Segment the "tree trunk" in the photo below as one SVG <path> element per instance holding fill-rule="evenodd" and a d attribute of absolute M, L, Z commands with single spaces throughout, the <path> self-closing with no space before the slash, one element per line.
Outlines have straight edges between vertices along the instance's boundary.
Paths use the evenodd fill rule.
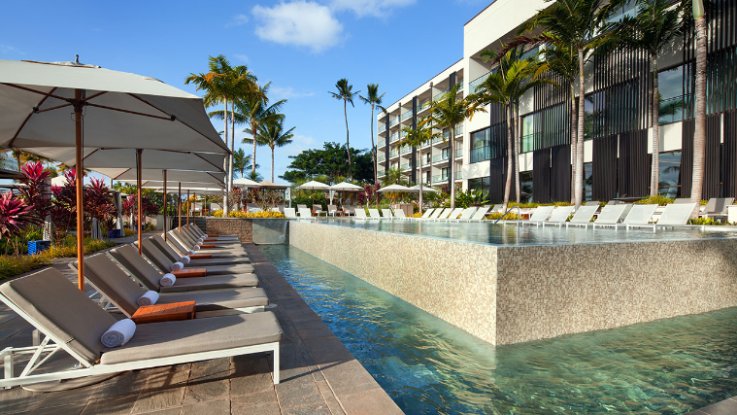
<path fill-rule="evenodd" d="M 652 81 L 652 85 L 650 95 L 651 111 L 650 120 L 653 134 L 652 141 L 652 158 L 651 169 L 650 196 L 657 196 L 659 192 L 659 137 L 660 133 L 659 120 L 659 111 L 660 107 L 659 92 L 658 67 L 657 55 L 651 55 L 650 60 Z"/>
<path fill-rule="evenodd" d="M 228 125 L 228 101 L 229 100 L 225 99 L 224 104 L 224 140 L 227 148 L 229 148 L 228 133 L 229 126 Z M 226 178 L 226 187 L 225 192 L 223 198 L 223 211 L 224 217 L 228 217 L 229 208 L 228 207 L 228 197 L 230 189 L 227 187 L 229 183 L 227 176 Z M 226 160 L 226 173 L 229 172 L 232 165 L 232 150 L 230 156 Z"/>
<path fill-rule="evenodd" d="M 229 170 L 227 179 L 228 181 L 227 188 L 230 193 L 233 187 L 234 163 L 234 159 L 233 155 L 235 148 L 235 142 L 234 144 L 235 136 L 235 104 L 234 99 L 231 103 L 230 122 L 231 120 L 231 133 L 230 150 L 231 152 L 229 156 Z"/>
<path fill-rule="evenodd" d="M 706 132 L 706 81 L 707 59 L 707 35 L 706 30 L 707 26 L 706 17 L 703 16 L 695 19 L 695 33 L 696 43 L 695 47 L 696 57 L 695 86 L 695 128 L 693 144 L 693 159 L 691 197 L 691 202 L 700 202 L 703 191 L 703 183 L 705 156 Z"/>
<path fill-rule="evenodd" d="M 373 103 L 371 106 L 371 125 L 370 129 L 371 133 L 371 151 L 372 159 L 373 173 L 374 185 L 378 181 L 378 177 L 377 168 L 378 170 L 376 149 L 374 135 L 374 113 L 375 107 Z"/>
<path fill-rule="evenodd" d="M 455 208 L 455 159 L 454 152 L 455 124 L 450 126 L 449 161 L 449 177 L 450 187 L 449 191 L 450 195 L 450 208 L 453 209 Z"/>
<path fill-rule="evenodd" d="M 273 184 L 274 182 L 274 152 L 275 148 L 273 147 L 271 147 L 271 180 Z"/>
<path fill-rule="evenodd" d="M 420 153 L 420 171 L 419 190 L 419 194 L 418 198 L 419 210 L 420 214 L 422 214 L 423 196 L 423 184 L 424 180 L 423 169 L 422 155 Z M 420 145 L 421 149 L 422 145 Z"/>
<path fill-rule="evenodd" d="M 251 124 L 251 130 L 253 143 L 252 154 L 252 162 L 251 175 L 252 175 L 251 179 L 255 180 L 256 174 L 256 159 L 257 145 L 256 141 L 257 129 L 257 123 L 252 121 Z"/>
<path fill-rule="evenodd" d="M 507 167 L 503 205 L 503 210 L 506 211 L 508 206 L 511 190 L 513 171 L 513 143 L 514 129 L 511 105 L 507 105 L 505 109 L 507 121 Z"/>
<path fill-rule="evenodd" d="M 514 129 L 515 133 L 514 138 L 514 172 L 515 178 L 516 202 L 520 204 L 521 198 L 521 189 L 520 178 L 519 161 L 520 151 L 521 121 L 519 117 L 519 105 L 515 103 L 513 116 L 514 118 Z"/>
<path fill-rule="evenodd" d="M 577 156 L 577 112 L 577 107 L 574 82 L 571 82 L 570 86 L 571 108 L 569 121 L 571 136 L 571 158 L 570 197 L 571 204 L 575 204 L 575 193 L 574 193 L 577 168 L 576 164 Z"/>
<path fill-rule="evenodd" d="M 346 143 L 347 147 L 346 149 L 347 153 L 348 171 L 348 178 L 352 180 L 352 172 L 351 153 L 350 146 L 349 129 L 347 113 L 347 102 L 348 101 L 344 100 L 344 116 L 346 131 Z"/>
<path fill-rule="evenodd" d="M 583 196 L 583 166 L 585 123 L 585 87 L 584 50 L 578 49 L 579 79 L 578 118 L 576 157 L 576 166 L 574 198 L 575 206 L 578 207 L 582 204 Z"/>

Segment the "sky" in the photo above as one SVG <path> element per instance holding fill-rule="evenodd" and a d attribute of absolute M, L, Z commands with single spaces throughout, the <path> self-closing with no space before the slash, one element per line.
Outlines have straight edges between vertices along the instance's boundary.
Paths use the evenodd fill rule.
<path fill-rule="evenodd" d="M 346 142 L 342 103 L 329 96 L 339 78 L 347 78 L 354 88 L 364 94 L 368 83 L 378 83 L 386 105 L 393 103 L 462 57 L 464 23 L 489 4 L 491 0 L 300 0 L 140 1 L 75 1 L 39 0 L 34 2 L 8 2 L 3 5 L 3 23 L 0 27 L 0 59 L 22 59 L 42 61 L 71 61 L 77 53 L 81 62 L 157 78 L 169 84 L 199 95 L 193 86 L 183 84 L 189 73 L 206 72 L 208 56 L 223 54 L 235 65 L 245 65 L 257 76 L 260 83 L 271 82 L 271 99 L 288 99 L 283 109 L 287 127 L 295 127 L 294 143 L 276 150 L 275 174 L 278 178 L 287 168 L 290 157 L 308 148 L 320 148 L 325 141 Z M 348 114 L 352 148 L 370 149 L 370 107 L 355 99 L 355 108 L 349 107 Z M 270 149 L 259 146 L 257 158 L 261 175 L 270 180 Z M 242 126 L 236 128 L 236 143 L 246 136 Z M 251 144 L 236 144 L 251 154 Z M 213 121 L 217 130 L 222 131 L 222 121 Z"/>

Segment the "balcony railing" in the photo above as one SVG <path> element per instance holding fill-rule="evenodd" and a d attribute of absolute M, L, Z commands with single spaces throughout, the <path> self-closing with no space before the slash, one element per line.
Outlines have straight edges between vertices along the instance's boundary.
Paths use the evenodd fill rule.
<path fill-rule="evenodd" d="M 400 117 L 398 115 L 396 116 L 391 116 L 390 119 L 390 127 L 396 126 L 400 121 Z"/>
<path fill-rule="evenodd" d="M 492 72 L 493 71 L 490 71 L 470 82 L 469 87 L 470 94 L 471 93 L 476 93 L 478 88 L 486 79 Z"/>
<path fill-rule="evenodd" d="M 408 146 L 403 146 L 400 151 L 400 154 L 403 155 L 410 154 L 412 151 L 412 147 Z"/>
<path fill-rule="evenodd" d="M 384 132 L 385 130 L 386 132 L 386 126 L 382 119 L 380 120 L 378 124 L 378 132 L 379 134 Z"/>
<path fill-rule="evenodd" d="M 400 167 L 402 171 L 409 170 L 411 169 L 411 164 L 409 163 L 402 163 Z"/>
<path fill-rule="evenodd" d="M 381 153 L 379 155 L 378 153 L 377 161 L 379 162 L 383 162 L 387 159 L 386 158 L 385 154 Z"/>
<path fill-rule="evenodd" d="M 402 112 L 401 119 L 403 121 L 405 121 L 412 118 L 413 117 L 413 113 L 412 110 L 410 110 L 403 113 Z"/>
<path fill-rule="evenodd" d="M 390 158 L 394 158 L 399 156 L 399 154 L 397 150 L 395 149 L 396 150 L 391 150 L 390 153 Z"/>
<path fill-rule="evenodd" d="M 417 108 L 418 113 L 419 113 L 429 108 L 430 106 L 431 101 L 432 100 L 428 99 L 418 104 L 418 110 Z"/>
<path fill-rule="evenodd" d="M 456 148 L 454 151 L 456 159 L 463 156 L 463 148 Z"/>
<path fill-rule="evenodd" d="M 399 133 L 397 132 L 395 132 L 391 134 L 390 139 L 390 143 L 393 143 L 399 140 Z"/>
<path fill-rule="evenodd" d="M 448 177 L 447 175 L 436 175 L 432 177 L 432 182 L 433 184 L 447 182 L 449 178 Z"/>

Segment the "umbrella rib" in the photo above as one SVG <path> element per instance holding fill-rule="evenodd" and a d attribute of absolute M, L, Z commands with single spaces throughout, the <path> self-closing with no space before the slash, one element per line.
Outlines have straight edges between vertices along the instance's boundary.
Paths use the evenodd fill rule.
<path fill-rule="evenodd" d="M 172 114 L 172 121 L 178 121 L 185 126 L 195 132 L 222 148 L 221 144 L 223 144 L 218 140 L 213 140 L 208 136 L 195 128 L 189 124 L 178 118 Z M 163 113 L 167 113 L 153 104 L 144 99 L 137 95 L 133 94 L 128 94 L 132 97 L 138 100 Z M 230 153 L 230 149 L 224 148 L 228 153 Z"/>
<path fill-rule="evenodd" d="M 159 115 L 149 114 L 141 112 L 118 108 L 107 106 L 105 105 L 95 104 L 87 102 L 85 105 L 87 106 L 114 111 L 121 112 L 129 114 L 143 116 L 163 120 L 172 121 L 176 120 L 174 116 L 164 117 Z"/>
<path fill-rule="evenodd" d="M 195 153 L 191 153 L 205 161 L 207 163 L 219 169 L 217 170 L 220 171 L 222 170 L 222 167 L 219 167 L 205 158 L 200 155 L 201 154 Z"/>
<path fill-rule="evenodd" d="M 124 174 L 131 170 L 131 168 L 126 168 L 124 171 L 112 179 L 114 180 L 118 180 L 118 178 L 122 176 Z"/>
<path fill-rule="evenodd" d="M 63 108 L 72 106 L 72 104 L 68 102 L 67 103 L 58 105 L 56 106 L 43 109 L 38 109 L 38 105 L 37 108 L 36 106 L 33 112 L 36 113 L 41 113 Z"/>
<path fill-rule="evenodd" d="M 53 88 L 48 94 L 44 94 L 38 91 L 32 90 L 24 87 L 20 87 L 12 84 L 5 84 L 12 87 L 17 87 L 24 90 L 28 90 L 32 92 L 37 93 L 44 95 L 43 97 L 37 104 L 34 108 L 37 108 L 44 103 L 47 98 L 52 95 L 57 88 Z M 8 147 L 12 147 L 14 142 L 31 117 L 34 113 L 34 111 L 31 111 L 24 120 L 8 144 Z"/>

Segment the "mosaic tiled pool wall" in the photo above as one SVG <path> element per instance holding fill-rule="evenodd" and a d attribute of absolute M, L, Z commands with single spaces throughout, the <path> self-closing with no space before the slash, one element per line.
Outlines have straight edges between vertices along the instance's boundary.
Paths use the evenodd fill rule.
<path fill-rule="evenodd" d="M 496 343 L 495 315 L 496 311 L 496 247 L 475 245 L 453 241 L 428 238 L 295 221 L 289 221 L 289 240 L 290 244 L 348 272 L 490 343 Z"/>
<path fill-rule="evenodd" d="M 541 246 L 500 247 L 304 222 L 290 221 L 289 238 L 290 244 L 346 271 L 492 344 L 508 344 L 594 330 L 605 329 L 682 315 L 705 312 L 737 305 L 737 240 L 713 239 L 686 241 L 615 243 Z"/>

